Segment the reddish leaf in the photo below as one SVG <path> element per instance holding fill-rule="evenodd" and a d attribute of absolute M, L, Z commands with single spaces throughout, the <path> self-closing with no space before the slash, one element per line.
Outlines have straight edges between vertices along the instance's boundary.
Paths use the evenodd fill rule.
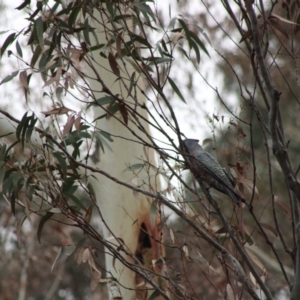
<path fill-rule="evenodd" d="M 124 123 L 127 125 L 128 125 L 128 111 L 125 105 L 123 104 L 122 106 L 121 104 L 120 111 L 123 118 Z"/>
<path fill-rule="evenodd" d="M 77 115 L 76 120 L 75 118 L 75 122 L 74 124 L 77 131 L 80 131 L 81 127 L 83 123 L 81 123 L 81 113 L 80 111 Z"/>
<path fill-rule="evenodd" d="M 42 111 L 43 115 L 44 113 L 46 118 L 47 117 L 51 115 L 60 115 L 65 114 L 70 111 L 71 111 L 73 110 L 66 108 L 68 107 L 59 107 L 55 108 L 49 111 Z"/>
<path fill-rule="evenodd" d="M 119 77 L 120 75 L 120 71 L 118 65 L 114 56 L 111 52 L 110 52 L 108 56 L 109 63 L 112 70 L 115 75 Z"/>
<path fill-rule="evenodd" d="M 269 224 L 260 222 L 260 225 L 265 228 L 272 232 L 275 236 L 278 236 L 276 229 L 270 225 Z"/>
<path fill-rule="evenodd" d="M 22 91 L 23 90 L 26 102 L 27 105 L 27 96 L 29 93 L 28 86 L 28 82 L 26 70 L 23 71 L 19 73 L 19 77 L 20 83 L 22 87 Z"/>
<path fill-rule="evenodd" d="M 64 126 L 62 136 L 64 137 L 70 132 L 71 132 L 73 125 L 74 125 L 75 119 L 74 115 L 70 115 L 72 116 L 69 116 L 67 121 L 65 125 Z"/>

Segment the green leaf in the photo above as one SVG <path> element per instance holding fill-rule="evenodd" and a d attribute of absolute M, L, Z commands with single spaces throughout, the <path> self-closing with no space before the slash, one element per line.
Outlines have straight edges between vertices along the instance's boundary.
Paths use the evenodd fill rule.
<path fill-rule="evenodd" d="M 11 176 L 13 176 L 13 189 L 16 195 L 18 194 L 23 184 L 24 180 L 24 178 L 22 174 L 18 173 L 15 173 Z"/>
<path fill-rule="evenodd" d="M 128 91 L 128 96 L 130 96 L 132 91 L 133 86 L 137 85 L 136 84 L 135 78 L 136 74 L 137 73 L 133 72 L 130 79 L 130 85 Z"/>
<path fill-rule="evenodd" d="M 200 52 L 198 47 L 196 43 L 192 40 L 191 39 L 191 44 L 193 49 L 194 49 L 196 56 L 197 62 L 199 65 L 200 61 Z"/>
<path fill-rule="evenodd" d="M 0 58 L 2 57 L 6 50 L 9 45 L 14 41 L 16 37 L 16 33 L 13 33 L 9 35 L 4 42 L 0 50 Z"/>
<path fill-rule="evenodd" d="M 43 227 L 48 220 L 53 216 L 53 213 L 49 212 L 46 212 L 48 213 L 44 216 L 43 217 L 40 222 L 38 226 L 37 234 L 37 238 L 40 244 L 41 244 L 41 235 Z"/>
<path fill-rule="evenodd" d="M 0 161 L 0 192 L 2 192 L 3 184 L 4 179 L 6 172 L 5 162 L 4 161 Z"/>
<path fill-rule="evenodd" d="M 39 17 L 35 22 L 34 26 L 36 35 L 40 45 L 43 50 L 44 44 L 44 37 L 43 39 L 44 27 L 42 17 Z"/>
<path fill-rule="evenodd" d="M 65 156 L 62 152 L 56 151 L 57 152 L 53 152 L 53 155 L 57 160 L 58 161 L 63 173 L 64 173 L 65 176 L 67 172 L 67 166 L 65 158 Z"/>
<path fill-rule="evenodd" d="M 27 116 L 27 111 L 23 116 L 21 121 L 18 125 L 16 130 L 16 134 L 17 140 L 21 140 L 22 141 L 22 145 L 24 148 L 24 143 L 26 139 L 29 143 L 30 141 L 31 135 L 34 129 L 34 127 L 37 121 L 37 119 L 33 113 L 31 116 Z"/>
<path fill-rule="evenodd" d="M 99 131 L 101 135 L 102 135 L 111 142 L 113 142 L 114 141 L 109 133 L 101 130 Z"/>
<path fill-rule="evenodd" d="M 8 82 L 18 75 L 19 71 L 14 71 L 14 72 L 4 78 L 0 83 L 0 85 L 4 84 L 4 83 Z"/>
<path fill-rule="evenodd" d="M 10 31 L 11 30 L 3 30 L 5 31 L 0 31 L 0 35 L 4 34 Z"/>
<path fill-rule="evenodd" d="M 89 36 L 90 30 L 91 32 L 91 27 L 90 27 L 88 22 L 88 18 L 86 18 L 84 24 L 84 28 L 83 32 L 84 38 L 86 43 L 90 46 L 91 44 Z"/>
<path fill-rule="evenodd" d="M 190 47 L 191 49 L 191 33 L 186 24 L 182 19 L 178 19 L 178 20 L 184 31 Z"/>
<path fill-rule="evenodd" d="M 87 185 L 88 190 L 90 194 L 93 198 L 93 200 L 96 200 L 96 194 L 92 184 L 89 182 Z"/>
<path fill-rule="evenodd" d="M 129 171 L 133 171 L 141 169 L 145 166 L 144 165 L 143 163 L 136 163 L 138 164 L 134 164 L 127 167 L 123 172 Z"/>
<path fill-rule="evenodd" d="M 120 20 L 124 20 L 128 19 L 133 18 L 133 15 L 129 14 L 119 14 L 121 15 L 117 15 L 113 20 L 114 22 L 118 22 Z"/>
<path fill-rule="evenodd" d="M 21 10 L 26 7 L 26 6 L 30 4 L 31 0 L 25 0 L 22 4 L 15 8 L 15 9 L 20 10 Z"/>
<path fill-rule="evenodd" d="M 130 37 L 134 40 L 132 41 L 136 41 L 144 45 L 148 48 L 152 48 L 152 47 L 147 40 L 147 39 L 135 34 L 136 33 L 130 32 L 129 31 Z"/>
<path fill-rule="evenodd" d="M 98 44 L 89 48 L 90 52 L 101 49 L 102 48 L 106 45 L 104 44 Z"/>
<path fill-rule="evenodd" d="M 35 64 L 37 61 L 39 57 L 42 52 L 42 49 L 40 45 L 37 45 L 33 54 L 30 65 L 31 65 L 32 68 L 34 68 Z"/>
<path fill-rule="evenodd" d="M 78 141 L 74 147 L 74 149 L 71 155 L 72 155 L 72 156 L 76 161 L 77 157 L 80 157 L 80 147 L 83 141 L 79 141 L 79 143 Z"/>
<path fill-rule="evenodd" d="M 22 50 L 18 41 L 16 41 L 16 49 L 18 54 L 22 59 L 23 55 Z"/>
<path fill-rule="evenodd" d="M 84 205 L 82 203 L 77 197 L 72 194 L 68 194 L 67 197 L 68 195 L 68 199 L 70 199 L 77 205 L 76 208 L 77 212 L 80 209 L 86 210 Z M 73 208 L 75 208 L 74 206 Z"/>
<path fill-rule="evenodd" d="M 70 29 L 72 30 L 75 25 L 76 20 L 79 13 L 81 9 L 80 6 L 76 6 L 78 7 L 73 7 L 68 19 L 68 24 Z"/>
<path fill-rule="evenodd" d="M 150 64 L 157 64 L 171 62 L 172 60 L 172 58 L 162 57 L 154 57 L 150 59 Z"/>
<path fill-rule="evenodd" d="M 205 46 L 199 38 L 195 33 L 191 31 L 190 33 L 192 38 L 200 47 L 206 54 L 210 57 L 210 56 Z"/>
<path fill-rule="evenodd" d="M 101 106 L 108 104 L 111 104 L 112 101 L 115 102 L 115 98 L 114 98 L 111 96 L 105 96 L 96 100 L 97 104 L 99 104 Z"/>
<path fill-rule="evenodd" d="M 108 112 L 107 114 L 108 118 L 109 118 L 115 114 L 119 111 L 120 111 L 121 105 L 120 103 L 111 103 L 107 108 L 107 112 Z"/>
<path fill-rule="evenodd" d="M 168 81 L 170 84 L 173 90 L 184 103 L 186 103 L 186 102 L 183 96 L 175 83 L 170 77 L 166 78 L 168 79 Z"/>
<path fill-rule="evenodd" d="M 158 299 L 156 298 L 160 296 L 160 292 L 157 290 L 155 290 L 151 295 L 149 298 L 149 300 L 153 300 Z"/>
<path fill-rule="evenodd" d="M 29 121 L 28 127 L 26 131 L 26 141 L 31 142 L 31 136 L 34 129 L 36 123 L 38 119 L 36 117 L 34 113 L 33 113 L 30 118 Z"/>

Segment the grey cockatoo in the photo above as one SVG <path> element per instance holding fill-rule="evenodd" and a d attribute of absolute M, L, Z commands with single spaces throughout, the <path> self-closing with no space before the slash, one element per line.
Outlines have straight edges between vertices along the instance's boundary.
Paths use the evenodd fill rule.
<path fill-rule="evenodd" d="M 233 181 L 229 176 L 226 171 L 222 168 L 212 155 L 203 149 L 198 143 L 200 141 L 193 139 L 187 139 L 183 141 L 184 147 L 183 151 L 186 157 L 189 162 L 190 168 L 195 177 L 200 179 L 205 182 L 210 186 L 227 195 L 231 197 L 234 202 L 239 205 L 240 203 L 245 201 L 235 190 L 235 185 Z"/>

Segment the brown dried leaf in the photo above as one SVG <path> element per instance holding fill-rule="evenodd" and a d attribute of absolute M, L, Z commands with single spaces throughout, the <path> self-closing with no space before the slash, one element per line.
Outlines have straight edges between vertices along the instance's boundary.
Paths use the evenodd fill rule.
<path fill-rule="evenodd" d="M 101 275 L 102 275 L 101 271 L 98 269 L 96 265 L 92 255 L 90 251 L 90 255 L 88 259 L 88 262 L 91 268 L 95 271 Z"/>
<path fill-rule="evenodd" d="M 79 248 L 78 248 L 74 254 L 74 258 L 77 264 L 81 264 L 83 260 L 83 254 L 85 250 L 85 248 L 83 247 Z"/>
<path fill-rule="evenodd" d="M 83 263 L 87 262 L 90 258 L 91 257 L 91 253 L 89 248 L 86 248 L 83 252 L 82 257 L 82 261 Z"/>
<path fill-rule="evenodd" d="M 113 54 L 110 52 L 108 56 L 108 60 L 111 68 L 114 74 L 119 77 L 120 75 L 120 71 L 116 60 Z"/>
<path fill-rule="evenodd" d="M 251 272 L 249 272 L 249 275 L 250 279 L 257 290 L 258 287 L 259 289 L 259 286 L 258 286 L 255 278 Z"/>
<path fill-rule="evenodd" d="M 286 38 L 289 38 L 288 33 L 288 32 L 278 21 L 278 19 L 271 16 L 268 19 L 268 24 L 269 24 L 271 28 L 275 29 L 282 33 Z"/>
<path fill-rule="evenodd" d="M 42 111 L 42 112 L 45 116 L 46 117 L 50 116 L 51 115 L 60 115 L 65 114 L 71 111 L 72 111 L 72 110 L 66 107 L 61 106 L 63 107 L 58 107 L 53 109 L 49 111 Z"/>
<path fill-rule="evenodd" d="M 71 132 L 73 126 L 75 121 L 75 119 L 74 115 L 70 115 L 67 120 L 66 125 L 65 123 L 63 130 L 62 135 L 63 139 L 69 132 Z"/>
<path fill-rule="evenodd" d="M 253 189 L 253 181 L 249 179 L 244 177 L 241 177 L 237 179 L 237 182 L 243 184 L 251 193 Z M 255 185 L 254 194 L 255 192 L 255 197 L 258 198 L 259 194 L 259 192 L 256 186 Z"/>
<path fill-rule="evenodd" d="M 28 99 L 29 90 L 28 87 L 28 79 L 26 70 L 25 70 L 21 72 L 20 71 L 19 78 L 22 89 L 23 90 L 26 102 L 27 105 Z"/>
<path fill-rule="evenodd" d="M 25 69 L 24 71 L 20 72 L 19 75 L 19 79 L 22 86 L 23 87 L 27 89 L 28 89 L 27 77 L 27 73 Z"/>
<path fill-rule="evenodd" d="M 85 218 L 84 218 L 87 223 L 90 223 L 92 215 L 93 208 L 93 204 L 91 204 L 88 208 L 85 215 Z"/>
<path fill-rule="evenodd" d="M 266 269 L 262 263 L 261 262 L 256 255 L 254 255 L 250 249 L 252 249 L 250 248 L 255 246 L 248 246 L 245 250 L 250 258 L 261 270 L 263 274 L 266 274 Z"/>
<path fill-rule="evenodd" d="M 231 285 L 229 284 L 226 285 L 226 290 L 227 298 L 225 299 L 231 300 L 235 300 L 235 297 L 233 289 Z"/>
<path fill-rule="evenodd" d="M 246 31 L 243 35 L 240 41 L 238 42 L 241 43 L 247 39 L 251 37 L 252 37 L 252 31 L 250 30 L 248 31 Z"/>
<path fill-rule="evenodd" d="M 65 81 L 65 88 L 67 91 L 68 87 L 69 85 L 71 89 L 74 89 L 74 77 L 72 73 L 68 72 L 67 71 L 64 75 Z"/>
<path fill-rule="evenodd" d="M 277 238 L 278 235 L 276 229 L 270 225 L 266 223 L 260 222 L 260 225 L 265 228 L 272 232 Z"/>
<path fill-rule="evenodd" d="M 288 24 L 293 25 L 299 26 L 300 25 L 292 21 L 286 19 L 276 14 L 273 13 L 272 12 L 268 18 L 269 20 L 273 18 L 277 19 L 283 22 Z"/>
<path fill-rule="evenodd" d="M 170 236 L 173 243 L 175 243 L 175 238 L 173 230 L 170 228 Z"/>
<path fill-rule="evenodd" d="M 124 104 L 120 106 L 120 111 L 123 118 L 124 123 L 127 125 L 128 125 L 128 111 L 125 105 Z"/>
<path fill-rule="evenodd" d="M 77 118 L 76 116 L 74 124 L 77 131 L 80 131 L 82 125 L 81 120 L 81 111 L 77 114 Z"/>
<path fill-rule="evenodd" d="M 174 45 L 175 44 L 180 40 L 186 37 L 185 32 L 184 34 L 184 30 L 183 29 L 180 33 L 176 33 L 171 36 L 171 41 Z"/>
<path fill-rule="evenodd" d="M 135 286 L 138 287 L 142 287 L 146 286 L 146 282 L 143 280 L 137 285 Z"/>
<path fill-rule="evenodd" d="M 45 82 L 44 87 L 48 86 L 53 83 L 55 83 L 56 86 L 58 86 L 60 78 L 62 73 L 62 69 L 60 68 L 58 68 L 55 74 L 56 75 L 50 78 L 50 79 Z"/>
<path fill-rule="evenodd" d="M 287 205 L 287 204 L 280 200 L 279 200 L 277 196 L 275 196 L 275 202 L 288 217 L 291 218 L 291 211 L 289 205 Z"/>
<path fill-rule="evenodd" d="M 189 252 L 187 244 L 186 246 L 185 244 L 182 248 L 183 251 L 187 259 L 188 257 L 189 259 Z"/>
<path fill-rule="evenodd" d="M 81 55 L 82 54 L 85 52 L 81 49 L 77 49 L 72 47 L 69 47 L 65 50 L 68 52 Z"/>
<path fill-rule="evenodd" d="M 94 291 L 97 287 L 99 282 L 100 282 L 102 275 L 101 277 L 101 273 L 95 272 L 96 271 L 92 272 L 92 276 L 90 286 L 92 291 Z"/>
<path fill-rule="evenodd" d="M 53 60 L 52 60 L 48 62 L 45 67 L 47 70 L 49 68 L 53 65 L 57 63 L 57 61 Z"/>

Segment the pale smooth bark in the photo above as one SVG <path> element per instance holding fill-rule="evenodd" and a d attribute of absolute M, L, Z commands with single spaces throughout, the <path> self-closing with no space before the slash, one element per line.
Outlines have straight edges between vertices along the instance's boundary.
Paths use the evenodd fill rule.
<path fill-rule="evenodd" d="M 147 197 L 141 194 L 134 194 L 132 190 L 120 185 L 100 174 L 94 174 L 96 179 L 91 178 L 92 184 L 95 190 L 98 202 L 102 216 L 106 225 L 103 226 L 105 238 L 118 246 L 121 239 L 132 254 L 136 253 L 138 249 L 138 239 L 142 224 L 144 223 L 149 233 L 155 235 L 158 218 L 155 224 L 151 225 L 150 216 L 150 209 L 153 199 Z M 129 171 L 123 172 L 130 165 L 141 163 L 145 160 L 155 165 L 155 154 L 153 149 L 145 148 L 130 131 L 123 123 L 123 119 L 119 111 L 112 117 L 108 119 L 104 118 L 97 120 L 96 127 L 111 134 L 114 140 L 110 145 L 113 151 L 106 149 L 104 155 L 101 150 L 100 161 L 95 165 L 100 169 L 125 182 L 140 186 L 144 182 L 143 188 L 150 189 L 160 190 L 159 180 L 156 174 L 152 171 L 153 176 L 149 179 L 149 174 L 144 170 L 138 174 L 139 179 L 135 178 L 133 173 Z M 122 299 L 133 299 L 137 293 L 134 290 L 136 286 L 135 274 L 120 262 L 115 260 L 111 253 L 106 253 L 106 269 L 110 273 L 120 282 L 120 288 Z M 94 69 L 86 67 L 87 76 L 95 79 L 95 69 L 108 89 L 115 95 L 117 94 L 126 101 L 128 90 L 117 80 L 118 78 L 111 70 L 108 60 L 95 53 L 92 58 L 98 63 L 93 64 Z M 108 42 L 105 28 L 97 21 L 91 25 L 96 28 L 95 32 L 99 43 L 104 44 Z M 128 127 L 140 135 L 144 140 L 149 141 L 145 134 L 142 134 L 131 121 L 131 117 L 129 115 Z M 101 84 L 96 80 L 88 80 L 92 91 L 98 91 L 102 89 Z M 129 79 L 134 70 L 128 63 L 126 69 L 126 75 L 121 69 L 121 77 Z M 141 105 L 147 101 L 138 88 L 136 97 Z M 97 107 L 94 112 L 96 118 L 106 113 L 101 107 Z M 134 104 L 138 113 L 147 118 L 146 110 Z M 157 259 L 161 255 L 158 247 L 153 249 L 153 259 Z M 105 97 L 105 93 L 94 92 L 95 98 Z M 98 12 L 94 12 L 94 16 L 95 20 L 103 19 Z M 146 131 L 149 132 L 149 126 L 139 118 Z M 138 84 L 140 88 L 144 88 L 141 79 Z M 94 38 L 91 41 L 92 45 L 97 44 Z M 116 293 L 110 293 L 110 297 L 116 297 Z M 134 263 L 133 258 L 127 257 L 130 262 Z M 133 24 L 127 24 L 130 28 Z M 128 80 L 128 88 L 131 81 Z"/>

